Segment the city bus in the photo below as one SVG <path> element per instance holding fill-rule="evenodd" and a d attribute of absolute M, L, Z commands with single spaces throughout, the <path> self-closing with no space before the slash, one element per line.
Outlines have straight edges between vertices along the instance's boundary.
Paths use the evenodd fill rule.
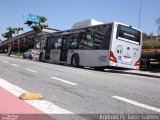
<path fill-rule="evenodd" d="M 61 31 L 50 34 L 47 38 L 44 49 L 40 52 L 39 59 L 41 61 L 48 61 L 54 63 L 58 63 L 69 64 L 76 67 L 82 66 L 83 67 L 89 67 L 97 69 L 104 69 L 110 66 L 115 68 L 116 67 L 134 69 L 139 69 L 140 64 L 141 50 L 142 40 L 142 36 L 141 31 L 129 25 L 127 25 L 117 22 L 111 22 L 113 23 L 106 24 L 102 24 L 91 26 L 85 26 L 73 29 Z"/>

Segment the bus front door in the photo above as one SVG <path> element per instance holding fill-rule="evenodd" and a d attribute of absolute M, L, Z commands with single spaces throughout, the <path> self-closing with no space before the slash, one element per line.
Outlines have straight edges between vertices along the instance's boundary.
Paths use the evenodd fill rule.
<path fill-rule="evenodd" d="M 69 46 L 66 38 L 63 38 L 62 43 L 61 53 L 60 57 L 60 61 L 65 62 L 67 61 L 67 57 Z"/>
<path fill-rule="evenodd" d="M 50 53 L 53 43 L 53 42 L 52 38 L 48 38 L 47 41 L 46 48 L 45 52 L 46 50 L 45 55 L 45 59 L 48 60 L 50 59 Z"/>

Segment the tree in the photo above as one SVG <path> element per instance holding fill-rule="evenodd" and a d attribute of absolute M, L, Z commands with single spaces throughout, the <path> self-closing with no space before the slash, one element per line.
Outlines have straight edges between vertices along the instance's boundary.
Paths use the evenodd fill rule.
<path fill-rule="evenodd" d="M 8 39 L 13 37 L 13 34 L 15 34 L 15 29 L 14 29 L 11 27 L 7 28 L 8 31 L 1 35 L 3 36 L 3 37 Z"/>
<path fill-rule="evenodd" d="M 35 16 L 31 14 L 29 14 L 29 16 L 33 16 L 37 19 L 38 19 L 39 22 L 35 22 L 34 20 L 30 20 L 30 19 L 25 22 L 24 24 L 26 24 L 36 32 L 40 32 L 41 31 L 45 28 L 49 26 L 48 25 L 43 23 L 47 21 L 47 20 L 48 19 L 43 16 Z"/>
<path fill-rule="evenodd" d="M 3 34 L 2 35 L 3 37 L 8 39 L 12 38 L 14 34 L 18 35 L 20 30 L 21 31 L 24 29 L 22 27 L 18 27 L 14 28 L 10 27 L 6 29 L 9 30 Z M 11 48 L 10 42 L 8 42 L 8 49 Z M 12 49 L 14 50 L 14 38 L 13 40 L 13 45 L 12 43 L 13 47 Z"/>
<path fill-rule="evenodd" d="M 15 27 L 17 28 L 13 28 L 17 36 L 18 36 L 20 31 L 23 31 L 23 28 L 21 27 Z M 19 41 L 18 39 L 18 41 L 18 54 L 20 50 Z M 14 39 L 13 41 L 13 49 L 14 47 Z"/>
<path fill-rule="evenodd" d="M 31 28 L 37 33 L 41 32 L 43 29 L 48 27 L 48 25 L 47 24 L 43 24 L 47 21 L 47 18 L 43 16 L 40 16 L 36 15 L 36 16 L 31 14 L 27 15 L 29 16 L 29 19 L 23 24 L 26 24 Z M 39 40 L 39 37 L 37 34 L 36 36 L 38 39 L 38 41 L 37 42 L 34 47 L 36 47 L 36 45 L 37 44 L 39 43 L 40 45 L 40 50 L 41 48 L 41 42 L 43 41 Z"/>
<path fill-rule="evenodd" d="M 157 30 L 157 34 L 160 35 L 160 13 L 159 16 L 156 20 Z"/>
<path fill-rule="evenodd" d="M 8 40 L 13 37 L 13 34 L 15 34 L 15 29 L 14 29 L 11 27 L 7 28 L 8 31 L 1 35 L 3 36 L 3 37 L 8 39 Z M 11 48 L 12 50 L 9 40 L 8 42 L 8 53 L 9 57 L 12 51 Z"/>
<path fill-rule="evenodd" d="M 19 35 L 19 32 L 24 30 L 23 29 L 22 27 L 16 27 L 18 28 L 14 28 L 16 35 Z"/>

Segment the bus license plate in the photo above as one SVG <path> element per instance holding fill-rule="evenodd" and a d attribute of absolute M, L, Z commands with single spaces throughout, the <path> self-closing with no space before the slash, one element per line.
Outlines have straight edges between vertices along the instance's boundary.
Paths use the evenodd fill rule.
<path fill-rule="evenodd" d="M 123 59 L 124 62 L 130 63 L 131 62 L 131 58 L 127 56 L 124 56 Z"/>

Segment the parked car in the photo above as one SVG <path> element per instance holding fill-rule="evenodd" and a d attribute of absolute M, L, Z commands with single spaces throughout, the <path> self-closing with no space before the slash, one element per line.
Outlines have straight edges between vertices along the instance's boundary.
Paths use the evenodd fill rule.
<path fill-rule="evenodd" d="M 33 59 L 35 54 L 35 50 L 33 49 L 28 49 L 27 51 L 23 53 L 23 57 L 24 59 L 27 58 Z"/>

